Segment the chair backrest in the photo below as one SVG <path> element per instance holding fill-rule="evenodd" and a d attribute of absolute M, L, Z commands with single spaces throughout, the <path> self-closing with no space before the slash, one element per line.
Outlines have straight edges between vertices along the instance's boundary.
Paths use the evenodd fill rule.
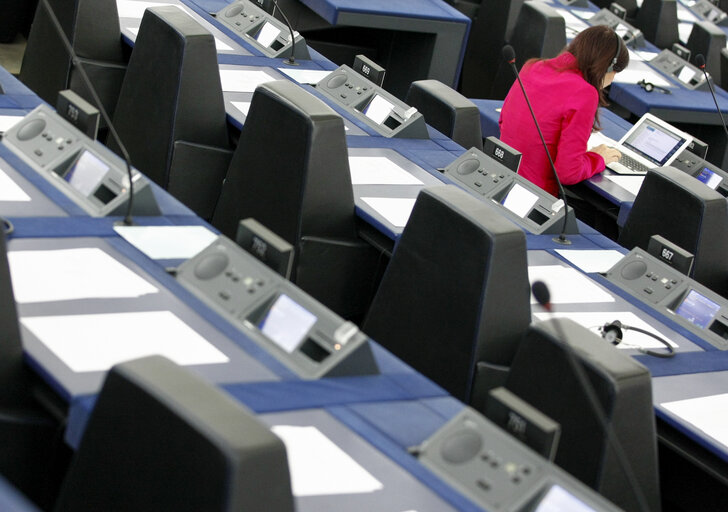
<path fill-rule="evenodd" d="M 67 52 L 42 0 L 37 7 L 27 42 L 19 78 L 46 102 L 55 105 L 59 91 L 70 88 L 93 104 L 92 97 L 85 85 L 75 78 L 71 57 Z M 116 0 L 48 0 L 75 52 L 82 60 L 99 61 L 123 65 L 124 60 Z M 100 77 L 92 81 L 109 113 L 114 110 L 122 75 L 115 68 L 110 77 Z"/>
<path fill-rule="evenodd" d="M 163 188 L 167 188 L 171 182 L 179 178 L 171 173 L 175 143 L 182 141 L 193 144 L 228 148 L 228 139 L 225 110 L 214 38 L 207 30 L 185 12 L 175 6 L 152 7 L 145 11 L 120 93 L 114 120 L 115 127 L 130 156 L 132 164 Z M 187 188 L 194 188 L 206 179 L 204 165 L 197 174 L 186 176 Z M 111 137 L 106 145 L 118 153 L 120 148 Z"/>
<path fill-rule="evenodd" d="M 695 256 L 691 277 L 723 296 L 728 296 L 728 207 L 723 196 L 689 175 L 672 167 L 664 167 L 651 170 L 647 174 L 619 236 L 619 243 L 629 250 L 636 246 L 647 250 L 650 237 L 657 233 Z"/>
<path fill-rule="evenodd" d="M 554 462 L 625 510 L 642 510 L 623 467 L 609 438 L 608 428 L 613 432 L 651 511 L 658 512 L 660 508 L 656 434 L 650 374 L 647 368 L 588 329 L 568 319 L 554 319 L 531 325 L 512 363 L 505 387 L 561 425 L 561 436 Z M 602 423 L 571 359 L 572 355 L 590 383 L 606 421 Z"/>
<path fill-rule="evenodd" d="M 303 237 L 318 237 L 355 238 L 354 203 L 343 119 L 326 104 L 299 86 L 287 80 L 263 83 L 256 90 L 213 217 L 213 225 L 229 238 L 234 238 L 240 220 L 252 217 L 297 248 Z M 291 278 L 295 281 L 295 267 Z"/>
<path fill-rule="evenodd" d="M 680 43 L 678 29 L 677 6 L 676 0 L 643 0 L 642 5 L 637 13 L 636 19 L 634 25 L 641 30 L 647 40 L 651 42 L 659 48 L 670 49 L 674 43 Z"/>
<path fill-rule="evenodd" d="M 698 21 L 694 23 L 688 40 L 686 46 L 691 52 L 691 62 L 695 64 L 697 55 L 702 54 L 705 59 L 705 67 L 707 72 L 711 74 L 715 83 L 722 84 L 722 77 L 720 60 L 721 50 L 726 47 L 726 35 L 721 28 L 708 21 Z"/>
<path fill-rule="evenodd" d="M 551 58 L 557 56 L 566 46 L 565 19 L 552 6 L 536 1 L 525 1 L 518 16 L 514 29 L 508 43 L 514 48 L 516 56 L 516 65 L 520 69 L 526 61 L 532 58 Z M 515 79 L 511 65 L 501 58 L 490 96 L 495 99 L 504 99 Z"/>
<path fill-rule="evenodd" d="M 459 89 L 467 98 L 488 98 L 490 93 L 494 78 L 502 60 L 501 49 L 510 38 L 524 0 L 481 0 L 479 12 L 484 14 L 478 16 L 472 23 L 463 63 Z"/>
<path fill-rule="evenodd" d="M 491 387 L 501 384 L 492 380 L 489 371 L 508 366 L 530 322 L 529 285 L 527 271 L 525 235 L 521 230 L 501 216 L 495 208 L 451 184 L 424 189 L 420 192 L 408 222 L 396 247 L 362 328 L 368 335 L 461 400 L 468 402 L 480 378 Z M 488 368 L 478 367 L 479 363 L 488 364 Z"/>
<path fill-rule="evenodd" d="M 465 148 L 475 147 L 482 150 L 483 142 L 479 108 L 464 96 L 438 80 L 428 79 L 413 82 L 408 91 L 405 101 L 408 105 L 415 107 L 422 113 L 427 123 Z"/>
<path fill-rule="evenodd" d="M 273 511 L 288 512 L 294 510 L 286 453 L 283 442 L 238 402 L 191 372 L 160 356 L 150 356 L 114 366 L 108 373 L 59 496 L 55 511 L 111 510 L 157 511 L 162 510 L 203 510 L 211 512 L 256 511 Z"/>

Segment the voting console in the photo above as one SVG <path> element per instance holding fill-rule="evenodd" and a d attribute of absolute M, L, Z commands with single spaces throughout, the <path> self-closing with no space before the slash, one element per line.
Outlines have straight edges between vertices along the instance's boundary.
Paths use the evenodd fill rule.
<path fill-rule="evenodd" d="M 618 511 L 617 507 L 564 471 L 529 449 L 474 410 L 466 408 L 428 439 L 418 448 L 420 461 L 444 480 L 488 510 L 523 512 L 568 511 L 582 512 L 597 511 Z"/>
<path fill-rule="evenodd" d="M 246 0 L 242 0 L 233 3 L 216 13 L 216 18 L 254 47 L 268 57 L 290 57 L 292 50 L 291 34 L 287 25 L 269 14 L 265 10 Z M 308 47 L 304 38 L 294 31 L 295 42 L 294 59 L 310 59 Z"/>
<path fill-rule="evenodd" d="M 608 281 L 656 311 L 673 320 L 680 325 L 719 350 L 728 350 L 728 301 L 716 293 L 639 248 L 635 248 L 604 275 Z M 673 256 L 663 251 L 662 256 L 667 262 Z"/>
<path fill-rule="evenodd" d="M 331 376 L 374 374 L 378 372 L 367 337 L 352 323 L 345 321 L 247 253 L 226 237 L 220 236 L 214 243 L 179 267 L 177 277 L 182 284 L 300 376 L 309 379 Z"/>
<path fill-rule="evenodd" d="M 498 206 L 503 215 L 530 233 L 539 234 L 561 234 L 566 210 L 563 206 L 563 201 L 552 196 L 504 165 L 505 157 L 511 157 L 503 146 L 497 145 L 492 146 L 486 142 L 485 149 L 487 153 L 471 148 L 445 168 L 443 172 L 446 176 L 461 184 L 474 195 L 491 200 Z M 569 207 L 566 230 L 568 234 L 578 233 L 574 211 Z"/>
<path fill-rule="evenodd" d="M 109 149 L 94 141 L 62 118 L 48 106 L 40 105 L 4 134 L 3 143 L 46 180 L 88 214 L 95 217 L 121 215 L 125 214 L 129 198 L 129 180 L 125 162 Z M 140 173 L 132 168 L 133 192 L 133 215 L 160 215 L 149 181 Z"/>
<path fill-rule="evenodd" d="M 385 137 L 391 137 L 425 139 L 429 138 L 424 117 L 413 107 L 409 106 L 346 65 L 342 65 L 324 78 L 316 85 L 316 89 L 321 92 L 351 113 L 355 118 L 363 122 Z"/>

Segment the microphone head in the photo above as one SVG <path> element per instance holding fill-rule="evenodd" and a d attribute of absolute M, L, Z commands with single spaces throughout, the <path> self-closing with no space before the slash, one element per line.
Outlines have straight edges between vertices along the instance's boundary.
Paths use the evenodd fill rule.
<path fill-rule="evenodd" d="M 704 56 L 701 54 L 697 54 L 695 57 L 695 62 L 698 68 L 704 69 L 706 64 Z"/>
<path fill-rule="evenodd" d="M 514 63 L 516 58 L 514 48 L 510 45 L 505 45 L 502 49 L 502 55 L 505 60 L 509 63 Z"/>
<path fill-rule="evenodd" d="M 541 281 L 535 281 L 532 285 L 531 291 L 534 297 L 539 304 L 545 308 L 549 310 L 550 304 L 550 292 L 547 285 Z"/>

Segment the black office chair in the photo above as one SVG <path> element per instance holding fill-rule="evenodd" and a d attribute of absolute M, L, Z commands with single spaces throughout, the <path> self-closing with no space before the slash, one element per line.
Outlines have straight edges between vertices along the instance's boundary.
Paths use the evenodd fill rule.
<path fill-rule="evenodd" d="M 561 434 L 554 462 L 625 510 L 643 510 L 633 490 L 625 468 L 618 458 L 608 432 L 611 428 L 650 511 L 658 512 L 660 508 L 657 443 L 650 374 L 647 368 L 588 329 L 568 319 L 553 319 L 530 326 L 513 361 L 504 387 L 561 425 Z M 581 366 L 602 410 L 606 423 L 601 422 L 582 380 L 570 361 L 570 350 Z"/>
<path fill-rule="evenodd" d="M 41 506 L 50 504 L 60 482 L 60 476 L 65 470 L 68 455 L 63 448 L 61 420 L 48 412 L 36 398 L 38 393 L 45 390 L 38 377 L 24 363 L 21 339 L 6 251 L 4 231 L 0 227 L 0 473 L 15 486 Z"/>
<path fill-rule="evenodd" d="M 677 7 L 676 0 L 644 0 L 637 14 L 634 25 L 641 30 L 645 38 L 656 46 L 663 49 L 670 49 L 674 43 L 680 43 L 678 30 Z"/>
<path fill-rule="evenodd" d="M 174 6 L 164 6 L 147 9 L 144 14 L 119 97 L 114 123 L 118 133 L 130 156 L 132 164 L 203 218 L 211 218 L 224 176 L 232 154 L 229 145 L 225 110 L 214 38 L 207 30 L 185 12 Z M 109 138 L 108 147 L 119 153 L 119 148 L 114 138 Z"/>
<path fill-rule="evenodd" d="M 728 48 L 722 48 L 720 54 L 720 58 L 721 78 L 720 87 L 724 89 L 728 88 Z"/>
<path fill-rule="evenodd" d="M 420 192 L 406 227 L 396 247 L 362 328 L 369 336 L 462 401 L 478 400 L 491 388 L 501 384 L 516 349 L 530 322 L 529 284 L 527 270 L 525 235 L 522 230 L 502 217 L 495 208 L 451 184 L 424 189 Z"/>
<path fill-rule="evenodd" d="M 726 35 L 721 28 L 708 21 L 699 21 L 694 23 L 691 33 L 687 42 L 686 46 L 691 52 L 691 62 L 695 64 L 697 55 L 702 54 L 705 59 L 705 68 L 712 76 L 714 82 L 718 84 L 722 83 L 722 78 L 720 58 L 721 50 L 726 47 Z"/>
<path fill-rule="evenodd" d="M 526 1 L 523 5 L 518 16 L 514 29 L 508 43 L 514 48 L 516 56 L 516 65 L 520 69 L 526 61 L 532 58 L 551 58 L 559 54 L 566 47 L 565 19 L 552 7 L 537 1 Z M 501 58 L 489 98 L 504 99 L 515 79 L 511 65 Z"/>
<path fill-rule="evenodd" d="M 418 109 L 424 117 L 427 123 L 465 148 L 475 147 L 482 150 L 483 141 L 479 109 L 473 102 L 448 86 L 436 80 L 418 80 L 411 84 L 404 102 Z"/>
<path fill-rule="evenodd" d="M 613 2 L 623 7 L 626 11 L 626 17 L 628 21 L 635 18 L 639 8 L 638 5 L 637 0 L 591 0 L 595 5 L 600 8 L 609 8 Z"/>
<path fill-rule="evenodd" d="M 100 99 L 103 106 L 111 116 L 114 111 L 126 69 L 121 39 L 117 6 L 115 0 L 48 0 L 63 28 Z M 38 5 L 28 39 L 19 78 L 23 82 L 44 100 L 52 105 L 56 104 L 58 92 L 67 89 L 72 90 L 97 107 L 90 92 L 67 52 L 42 0 Z"/>
<path fill-rule="evenodd" d="M 510 38 L 519 13 L 525 0 L 481 0 L 479 10 L 488 15 L 477 17 L 472 23 L 462 67 L 459 90 L 468 98 L 489 98 L 494 78 L 502 60 L 501 49 Z"/>
<path fill-rule="evenodd" d="M 150 356 L 114 366 L 107 375 L 55 507 L 56 512 L 117 510 L 142 512 L 183 510 L 215 512 L 252 511 L 292 512 L 294 508 L 286 452 L 282 441 L 238 402 L 191 372 L 160 356 Z"/>
<path fill-rule="evenodd" d="M 358 320 L 364 315 L 376 287 L 379 258 L 379 253 L 358 238 L 355 222 L 355 209 L 343 119 L 322 101 L 292 82 L 283 80 L 264 83 L 256 89 L 240 139 L 225 180 L 212 223 L 224 234 L 234 240 L 240 219 L 252 217 L 295 247 L 291 281 L 343 317 Z"/>
<path fill-rule="evenodd" d="M 672 167 L 662 167 L 648 172 L 618 239 L 619 243 L 629 250 L 636 246 L 647 250 L 650 237 L 658 234 L 696 256 L 690 276 L 723 296 L 728 297 L 728 218 L 728 206 L 723 196 L 689 175 Z"/>

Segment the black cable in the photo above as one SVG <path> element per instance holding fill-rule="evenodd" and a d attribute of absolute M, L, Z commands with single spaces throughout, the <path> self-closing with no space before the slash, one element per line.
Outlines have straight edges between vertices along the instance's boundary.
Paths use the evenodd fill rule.
<path fill-rule="evenodd" d="M 72 45 L 65 33 L 52 8 L 47 0 L 41 0 L 42 4 L 46 11 L 67 52 L 71 58 L 73 66 L 77 68 L 86 86 L 103 118 L 109 128 L 110 133 L 114 139 L 118 146 L 126 165 L 129 182 L 129 196 L 127 210 L 123 222 L 126 225 L 132 225 L 133 190 L 133 178 L 129 155 L 100 99 Z"/>

